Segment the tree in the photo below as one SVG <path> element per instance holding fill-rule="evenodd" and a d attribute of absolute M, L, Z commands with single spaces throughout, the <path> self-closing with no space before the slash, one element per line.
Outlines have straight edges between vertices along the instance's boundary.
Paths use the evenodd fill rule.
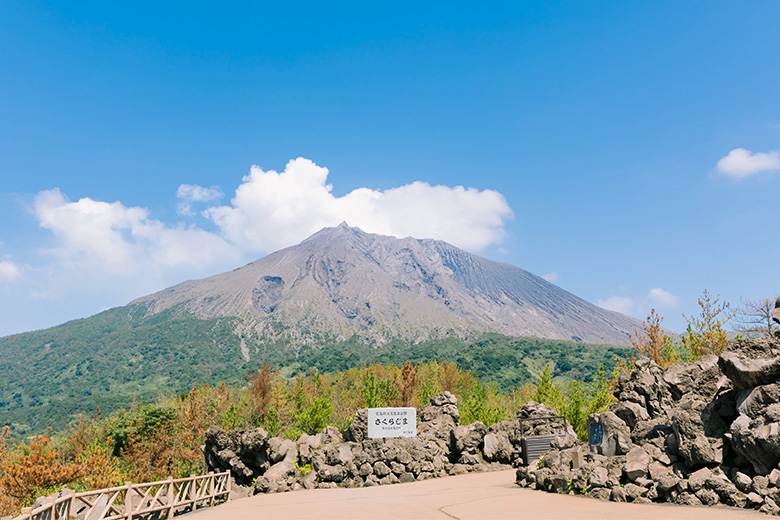
<path fill-rule="evenodd" d="M 268 363 L 263 363 L 258 370 L 251 372 L 247 375 L 247 385 L 248 393 L 255 421 L 259 424 L 262 419 L 264 419 L 269 410 L 272 395 L 274 379 L 274 374 L 271 367 Z"/>
<path fill-rule="evenodd" d="M 690 317 L 683 315 L 688 323 L 687 331 L 682 340 L 683 361 L 694 361 L 704 355 L 711 354 L 719 355 L 728 345 L 728 338 L 724 327 L 736 314 L 727 301 L 720 302 L 720 295 L 713 296 L 705 289 L 698 299 L 698 303 L 701 309 L 699 316 Z"/>
<path fill-rule="evenodd" d="M 749 335 L 763 335 L 772 336 L 774 329 L 776 328 L 772 318 L 772 312 L 775 306 L 775 299 L 766 298 L 758 300 L 740 300 L 743 306 L 736 311 L 736 316 L 737 326 L 734 328 Z"/>
<path fill-rule="evenodd" d="M 671 339 L 664 332 L 660 325 L 662 318 L 656 313 L 655 309 L 651 309 L 651 311 L 643 325 L 644 330 L 641 334 L 635 329 L 634 334 L 630 335 L 630 339 L 633 346 L 642 354 L 647 356 L 661 367 L 665 368 L 677 361 L 677 357 L 672 345 Z"/>
<path fill-rule="evenodd" d="M 563 392 L 559 385 L 553 380 L 552 371 L 548 363 L 537 376 L 537 380 L 535 384 L 535 390 L 532 396 L 533 401 L 550 406 L 558 410 L 562 409 L 563 401 Z"/>
<path fill-rule="evenodd" d="M 59 453 L 55 448 L 51 446 L 50 427 L 45 435 L 36 435 L 25 447 L 15 446 L 20 455 L 14 460 L 9 460 L 0 470 L 0 488 L 8 495 L 19 500 L 31 502 L 36 496 L 50 493 L 52 489 L 74 481 L 84 476 L 90 467 L 86 464 L 75 462 L 63 462 Z M 4 426 L 0 440 L 3 444 L 3 450 L 7 452 L 8 428 Z"/>
<path fill-rule="evenodd" d="M 413 365 L 410 361 L 406 361 L 403 366 L 401 372 L 400 392 L 401 396 L 401 402 L 402 406 L 407 407 L 411 406 L 412 400 L 414 396 L 415 390 L 418 385 L 418 381 L 417 374 L 420 366 Z"/>

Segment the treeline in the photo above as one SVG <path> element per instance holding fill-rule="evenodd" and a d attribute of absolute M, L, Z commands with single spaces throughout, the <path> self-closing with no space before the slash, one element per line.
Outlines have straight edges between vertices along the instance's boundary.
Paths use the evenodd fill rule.
<path fill-rule="evenodd" d="M 504 392 L 493 383 L 484 383 L 472 373 L 453 364 L 431 361 L 419 364 L 408 362 L 403 365 L 379 364 L 333 373 L 313 371 L 288 379 L 266 364 L 250 373 L 243 385 L 218 384 L 198 386 L 186 393 L 161 397 L 154 403 L 135 402 L 131 407 L 103 416 L 98 412 L 91 416 L 84 414 L 61 433 L 38 435 L 28 441 L 14 441 L 7 426 L 0 436 L 0 516 L 13 513 L 39 496 L 51 493 L 65 485 L 78 491 L 114 486 L 126 481 L 143 482 L 204 472 L 205 468 L 200 448 L 205 430 L 214 423 L 225 429 L 263 427 L 272 435 L 296 439 L 303 433 L 314 434 L 329 424 L 344 430 L 350 423 L 356 410 L 363 407 L 407 406 L 420 407 L 434 395 L 445 390 L 457 395 L 462 424 L 481 421 L 487 425 L 512 418 L 521 405 L 532 399 L 557 407 L 564 413 L 580 434 L 584 435 L 586 414 L 603 410 L 610 401 L 609 385 L 602 370 L 592 382 L 572 381 L 562 386 L 553 380 L 549 366 L 542 371 L 537 382 Z"/>
<path fill-rule="evenodd" d="M 312 367 L 324 373 L 346 371 L 353 367 L 380 364 L 402 365 L 408 361 L 420 365 L 433 361 L 454 363 L 467 368 L 485 383 L 493 383 L 505 393 L 531 382 L 548 362 L 557 378 L 589 380 L 603 363 L 611 371 L 614 355 L 625 356 L 626 348 L 533 338 L 519 338 L 490 334 L 467 340 L 450 337 L 413 344 L 397 340 L 384 345 L 366 344 L 356 336 L 340 343 L 326 337 L 315 345 L 303 347 L 281 343 L 257 344 L 247 340 L 252 360 L 246 363 L 241 353 L 240 339 L 235 333 L 236 322 L 231 319 L 200 320 L 172 309 L 149 316 L 143 307 L 129 306 L 109 310 L 87 319 L 77 320 L 49 329 L 0 338 L 0 398 L 0 420 L 11 426 L 13 435 L 19 437 L 44 432 L 49 426 L 58 432 L 83 410 L 102 409 L 106 414 L 127 406 L 133 395 L 150 403 L 161 393 L 187 392 L 195 385 L 220 380 L 241 385 L 247 372 L 268 363 L 289 377 L 307 373 Z"/>

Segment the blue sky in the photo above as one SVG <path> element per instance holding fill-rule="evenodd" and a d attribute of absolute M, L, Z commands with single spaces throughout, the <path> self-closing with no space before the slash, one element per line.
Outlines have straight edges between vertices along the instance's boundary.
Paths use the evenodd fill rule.
<path fill-rule="evenodd" d="M 307 236 L 314 228 L 346 221 L 370 231 L 441 239 L 544 276 L 582 298 L 642 318 L 654 306 L 671 329 L 682 330 L 704 288 L 732 302 L 771 297 L 780 291 L 780 31 L 780 4 L 772 2 L 525 2 L 490 3 L 277 3 L 41 2 L 0 2 L 0 331 L 2 335 L 49 326 L 94 313 L 179 282 L 226 271 Z"/>

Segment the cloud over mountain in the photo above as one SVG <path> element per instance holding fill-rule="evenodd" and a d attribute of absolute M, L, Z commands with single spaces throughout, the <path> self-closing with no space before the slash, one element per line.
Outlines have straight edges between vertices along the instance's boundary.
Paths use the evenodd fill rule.
<path fill-rule="evenodd" d="M 199 185 L 181 184 L 178 188 L 176 197 L 180 200 L 177 206 L 177 212 L 182 215 L 193 215 L 192 204 L 198 202 L 205 202 L 214 201 L 219 199 L 224 195 L 218 187 L 214 186 L 207 188 Z"/>
<path fill-rule="evenodd" d="M 605 299 L 601 299 L 597 300 L 597 305 L 606 309 L 637 317 L 641 317 L 650 311 L 651 308 L 672 309 L 677 307 L 679 300 L 678 296 L 666 290 L 659 288 L 651 288 L 645 296 L 636 297 L 628 296 L 613 295 Z"/>
<path fill-rule="evenodd" d="M 51 231 L 58 244 L 44 251 L 62 267 L 112 273 L 117 275 L 140 274 L 147 276 L 149 272 L 182 267 L 200 267 L 228 257 L 239 262 L 239 251 L 219 236 L 195 227 L 187 227 L 182 224 L 168 225 L 158 220 L 150 218 L 147 208 L 125 206 L 120 202 L 109 203 L 84 197 L 75 202 L 69 201 L 57 188 L 41 192 L 36 197 L 34 207 L 35 216 L 40 226 Z"/>
<path fill-rule="evenodd" d="M 504 222 L 514 216 L 503 195 L 493 190 L 480 190 L 458 186 L 434 186 L 420 181 L 387 190 L 356 189 L 341 197 L 333 196 L 331 185 L 327 184 L 328 170 L 307 159 L 299 158 L 289 162 L 283 171 L 264 170 L 255 165 L 238 188 L 230 205 L 209 208 L 203 213 L 218 225 L 224 237 L 243 248 L 254 251 L 269 251 L 294 244 L 317 230 L 343 221 L 371 232 L 396 236 L 411 236 L 441 239 L 470 250 L 480 250 L 491 244 L 500 243 L 504 236 Z"/>
<path fill-rule="evenodd" d="M 196 276 L 202 268 L 225 267 L 298 242 L 318 229 L 346 221 L 374 232 L 400 236 L 415 236 L 445 240 L 470 250 L 479 250 L 503 240 L 505 220 L 513 216 L 504 196 L 494 190 L 429 185 L 421 181 L 382 191 L 361 187 L 341 197 L 333 196 L 331 185 L 326 184 L 328 170 L 302 157 L 289 162 L 282 173 L 253 166 L 238 188 L 229 206 L 212 206 L 202 212 L 218 226 L 218 232 L 208 231 L 194 224 L 168 223 L 152 218 L 147 208 L 126 206 L 121 201 L 106 202 L 84 197 L 73 203 L 57 188 L 40 192 L 34 201 L 34 215 L 40 226 L 53 233 L 57 244 L 44 250 L 56 269 L 69 269 L 92 275 L 100 273 L 127 276 L 190 270 Z M 222 197 L 220 188 L 183 184 L 177 190 L 178 214 L 192 217 L 191 204 L 212 201 Z M 3 267 L 4 278 L 10 279 L 19 276 L 10 263 Z"/>

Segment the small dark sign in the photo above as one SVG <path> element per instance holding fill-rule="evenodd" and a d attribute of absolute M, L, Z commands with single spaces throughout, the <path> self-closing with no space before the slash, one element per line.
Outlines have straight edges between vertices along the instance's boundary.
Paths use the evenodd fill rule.
<path fill-rule="evenodd" d="M 601 445 L 603 438 L 603 425 L 599 423 L 590 423 L 588 426 L 588 435 L 589 445 Z"/>

